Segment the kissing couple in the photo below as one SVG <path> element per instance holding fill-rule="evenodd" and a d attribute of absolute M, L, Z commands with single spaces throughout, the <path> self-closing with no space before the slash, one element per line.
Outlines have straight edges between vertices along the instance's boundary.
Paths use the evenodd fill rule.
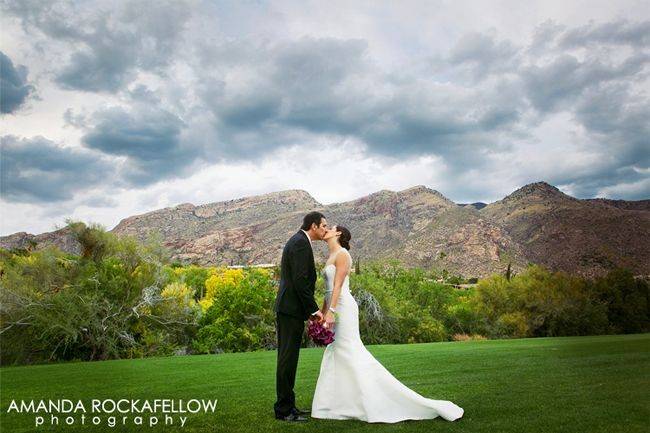
<path fill-rule="evenodd" d="M 323 419 L 354 419 L 370 422 L 394 423 L 405 420 L 433 419 L 439 416 L 451 422 L 463 416 L 464 410 L 450 401 L 426 399 L 400 382 L 374 358 L 361 341 L 358 320 L 358 306 L 349 289 L 349 275 L 352 264 L 350 249 L 351 232 L 343 226 L 329 226 L 324 215 L 319 212 L 311 212 L 304 216 L 302 227 L 287 242 L 282 252 L 280 283 L 275 303 L 277 344 L 276 391 L 277 397 L 274 407 L 276 419 L 288 422 L 305 422 L 309 412 L 296 408 L 294 388 L 300 348 L 306 320 L 314 320 L 335 331 L 334 341 L 325 347 L 311 408 L 311 417 Z M 327 242 L 330 254 L 321 273 L 327 289 L 321 309 L 314 298 L 315 285 L 317 278 L 312 243 L 316 240 Z"/>

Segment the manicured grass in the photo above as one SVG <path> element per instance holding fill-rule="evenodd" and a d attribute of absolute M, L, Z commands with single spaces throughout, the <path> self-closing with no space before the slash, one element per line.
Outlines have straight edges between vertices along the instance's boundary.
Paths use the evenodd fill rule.
<path fill-rule="evenodd" d="M 650 416 L 650 333 L 633 335 L 545 338 L 402 345 L 368 346 L 369 350 L 401 381 L 426 397 L 452 401 L 465 409 L 464 417 L 452 423 L 440 418 L 391 424 L 369 424 L 357 421 L 311 420 L 305 424 L 287 424 L 274 420 L 272 408 L 275 396 L 275 351 L 216 355 L 174 357 L 1 368 L 0 372 L 1 432 L 59 431 L 108 432 L 136 431 L 223 432 L 275 431 L 318 432 L 487 432 L 648 432 Z M 128 414 L 127 424 L 110 428 L 106 423 L 107 414 L 100 414 L 103 424 L 96 426 L 79 424 L 81 414 L 75 414 L 78 423 L 74 426 L 44 427 L 34 428 L 34 414 L 6 414 L 11 400 L 52 399 L 82 399 L 89 408 L 91 399 L 193 399 L 218 399 L 216 412 L 206 414 L 189 414 L 184 428 L 159 425 L 153 428 L 132 425 L 133 414 Z M 298 407 L 310 408 L 323 349 L 302 349 L 296 387 Z M 150 415 L 144 414 L 145 424 Z"/>

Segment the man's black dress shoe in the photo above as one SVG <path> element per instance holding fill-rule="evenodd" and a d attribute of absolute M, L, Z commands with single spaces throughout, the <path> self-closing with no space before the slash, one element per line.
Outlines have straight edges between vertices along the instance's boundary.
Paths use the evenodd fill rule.
<path fill-rule="evenodd" d="M 307 415 L 311 412 L 310 411 L 298 409 L 299 408 L 294 407 L 292 410 L 292 413 L 294 413 L 298 415 Z"/>
<path fill-rule="evenodd" d="M 292 422 L 304 422 L 308 421 L 308 419 L 294 412 L 293 412 L 288 415 L 284 416 L 280 416 L 276 415 L 276 419 L 283 421 Z"/>

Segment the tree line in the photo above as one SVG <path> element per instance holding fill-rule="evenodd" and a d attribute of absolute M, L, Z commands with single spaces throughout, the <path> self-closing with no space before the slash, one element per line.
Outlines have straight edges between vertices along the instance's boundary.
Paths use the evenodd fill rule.
<path fill-rule="evenodd" d="M 174 262 L 158 236 L 152 236 L 143 243 L 129 236 L 116 236 L 98 225 L 67 220 L 67 225 L 80 247 L 79 255 L 67 253 L 51 245 L 41 249 L 0 249 L 0 364 L 9 365 L 78 360 L 84 361 L 182 354 L 200 354 L 275 349 L 275 333 L 273 305 L 278 285 L 278 269 L 207 267 Z M 351 291 L 359 305 L 360 333 L 365 344 L 412 343 L 459 340 L 609 334 L 649 332 L 650 328 L 650 291 L 647 279 L 634 277 L 628 269 L 616 268 L 601 278 L 585 279 L 532 264 L 523 272 L 513 276 L 508 270 L 480 280 L 473 287 L 460 289 L 453 286 L 468 281 L 457 275 L 442 274 L 434 270 L 407 268 L 391 260 L 356 264 L 350 278 Z M 317 298 L 324 296 L 324 282 L 318 278 Z M 305 336 L 304 346 L 312 344 Z"/>

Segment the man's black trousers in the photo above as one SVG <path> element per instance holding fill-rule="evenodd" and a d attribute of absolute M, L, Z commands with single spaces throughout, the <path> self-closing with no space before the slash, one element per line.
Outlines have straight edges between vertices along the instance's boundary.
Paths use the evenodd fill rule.
<path fill-rule="evenodd" d="M 284 416 L 289 415 L 291 411 L 295 406 L 295 397 L 294 388 L 300 347 L 304 330 L 304 320 L 278 312 L 276 314 L 276 333 L 278 346 L 277 353 L 276 386 L 277 399 L 274 406 L 276 416 Z"/>

